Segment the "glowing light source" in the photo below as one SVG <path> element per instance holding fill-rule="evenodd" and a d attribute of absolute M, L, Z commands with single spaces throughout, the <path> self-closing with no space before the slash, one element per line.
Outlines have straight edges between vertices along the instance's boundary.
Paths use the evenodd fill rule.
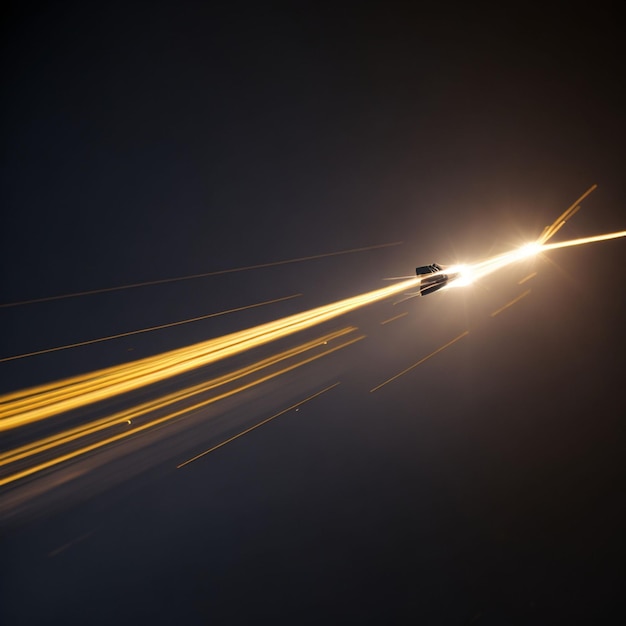
<path fill-rule="evenodd" d="M 458 275 L 450 284 L 452 286 L 459 286 L 457 287 L 467 286 L 473 283 L 475 279 L 475 277 L 472 266 L 463 264 L 465 265 L 456 265 L 449 268 L 446 272 L 451 275 Z"/>
<path fill-rule="evenodd" d="M 0 432 L 42 420 L 135 390 L 219 361 L 336 318 L 358 308 L 384 299 L 413 287 L 421 280 L 415 277 L 404 277 L 401 283 L 362 294 L 263 324 L 172 351 L 45 385 L 0 396 Z M 304 356 L 308 352 L 355 331 L 357 327 L 346 327 L 213 379 L 168 393 L 107 416 L 0 454 L 0 467 L 7 467 L 0 476 L 0 487 L 152 428 L 270 380 L 362 340 L 365 335 L 346 340 L 330 349 Z M 545 251 L 626 237 L 626 230 L 556 243 L 547 243 L 580 208 L 580 202 L 595 189 L 594 185 L 545 230 L 538 239 L 515 250 L 468 265 L 457 265 L 446 269 L 450 286 L 464 286 L 507 266 Z M 289 263 L 394 245 L 393 243 L 204 274 L 42 299 L 36 302 L 115 290 Z M 295 297 L 288 297 L 113 336 L 1 359 L 6 361 L 113 339 L 120 337 L 174 326 Z M 414 364 L 369 391 L 376 391 L 462 339 L 470 331 L 466 331 Z M 181 467 L 278 416 L 335 387 L 336 383 L 186 462 Z M 529 294 L 528 290 L 490 314 L 494 318 Z M 135 427 L 121 431 L 111 428 L 124 423 Z M 381 322 L 387 323 L 405 316 L 406 312 Z M 245 377 L 249 380 L 233 388 L 233 383 Z M 207 393 L 227 385 L 228 387 L 207 397 Z M 518 283 L 523 284 L 537 274 L 532 273 Z M 0 307 L 15 306 L 22 303 L 5 304 Z"/>
<path fill-rule="evenodd" d="M 540 243 L 536 242 L 531 242 L 522 246 L 517 252 L 518 258 L 522 259 L 534 256 L 542 251 L 542 247 Z"/>

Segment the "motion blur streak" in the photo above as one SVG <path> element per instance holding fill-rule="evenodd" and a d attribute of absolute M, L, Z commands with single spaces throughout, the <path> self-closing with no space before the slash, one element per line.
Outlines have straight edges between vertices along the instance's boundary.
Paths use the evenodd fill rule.
<path fill-rule="evenodd" d="M 103 337 L 36 351 L 8 357 L 0 358 L 0 363 L 73 348 L 112 340 L 125 337 L 169 328 L 224 315 L 280 302 L 302 296 L 302 293 L 292 295 L 239 307 L 173 322 Z"/>
<path fill-rule="evenodd" d="M 336 256 L 361 252 L 400 245 L 404 242 L 394 242 L 362 247 L 327 253 L 253 265 L 185 276 L 143 282 L 125 285 L 52 296 L 9 303 L 0 304 L 0 308 L 6 308 L 51 301 L 125 290 L 142 287 L 158 285 L 226 274 L 265 268 Z"/>
<path fill-rule="evenodd" d="M 393 381 L 417 367 L 432 357 L 441 352 L 469 334 L 469 331 L 464 331 L 463 333 L 439 348 L 409 367 L 390 378 L 369 391 L 372 393 L 378 390 L 389 383 Z"/>
<path fill-rule="evenodd" d="M 546 227 L 546 228 L 539 238 L 538 243 L 543 244 L 553 237 L 556 233 L 566 222 L 570 218 L 580 209 L 580 203 L 597 188 L 597 184 L 594 184 L 579 198 L 555 220 L 551 226 Z"/>
<path fill-rule="evenodd" d="M 137 389 L 241 353 L 333 319 L 350 311 L 398 293 L 416 284 L 417 278 L 349 298 L 231 334 L 129 363 L 14 393 L 0 397 L 0 431 L 21 426 L 75 409 Z"/>
<path fill-rule="evenodd" d="M 116 425 L 122 424 L 147 414 L 152 411 L 165 408 L 173 404 L 230 383 L 269 367 L 338 338 L 355 331 L 357 327 L 346 327 L 272 356 L 235 371 L 213 379 L 166 395 L 83 425 L 65 431 L 0 454 L 0 467 L 7 465 L 78 440 Z"/>
<path fill-rule="evenodd" d="M 518 285 L 521 285 L 528 281 L 537 276 L 537 272 L 533 272 L 531 273 L 519 281 L 518 280 Z"/>
<path fill-rule="evenodd" d="M 420 280 L 415 278 L 392 285 L 237 332 L 129 363 L 66 379 L 58 382 L 8 394 L 0 398 L 0 431 L 18 427 L 125 393 L 166 379 L 241 353 L 330 320 L 358 308 L 402 292 L 416 285 Z M 474 279 L 481 278 L 528 256 L 528 248 L 499 255 L 464 268 Z M 613 239 L 626 236 L 626 231 L 612 233 L 551 244 L 533 245 L 532 253 Z"/>
<path fill-rule="evenodd" d="M 582 238 L 557 243 L 542 245 L 540 251 L 544 251 L 562 248 L 581 245 L 626 237 L 626 230 L 617 232 Z"/>
<path fill-rule="evenodd" d="M 224 392 L 219 395 L 200 401 L 190 406 L 185 407 L 124 432 L 106 438 L 78 449 L 58 456 L 49 460 L 27 468 L 5 477 L 0 478 L 0 487 L 14 482 L 83 455 L 157 426 L 181 416 L 198 410 L 204 407 L 256 386 L 318 359 L 349 346 L 363 339 L 366 336 L 362 335 L 347 341 L 320 354 L 315 355 L 254 380 L 234 389 Z"/>
<path fill-rule="evenodd" d="M 83 541 L 95 533 L 95 528 L 79 536 L 71 541 L 48 553 L 48 557 L 51 558 L 55 557 L 62 553 L 70 547 L 75 545 Z"/>
<path fill-rule="evenodd" d="M 337 382 L 325 388 L 308 397 L 301 401 L 286 408 L 258 423 L 203 452 L 180 464 L 176 467 L 179 469 L 199 459 L 237 439 L 262 426 L 282 415 L 308 402 L 317 397 L 338 386 L 341 382 Z"/>
<path fill-rule="evenodd" d="M 531 290 L 529 289 L 518 296 L 506 304 L 490 314 L 491 317 L 494 317 L 503 311 L 507 309 L 512 306 L 531 293 Z"/>
<path fill-rule="evenodd" d="M 403 313 L 402 313 L 379 323 L 382 325 L 385 325 L 391 322 L 399 319 L 404 317 L 408 315 L 408 311 Z"/>
<path fill-rule="evenodd" d="M 618 232 L 610 233 L 550 244 L 542 244 L 538 242 L 534 242 L 526 245 L 516 250 L 489 258 L 484 261 L 469 265 L 463 266 L 463 271 L 472 276 L 472 280 L 483 278 L 507 266 L 542 252 L 557 249 L 570 247 L 620 238 L 626 237 L 626 231 L 620 231 Z M 452 281 L 448 287 L 457 287 L 464 285 L 457 281 Z"/>

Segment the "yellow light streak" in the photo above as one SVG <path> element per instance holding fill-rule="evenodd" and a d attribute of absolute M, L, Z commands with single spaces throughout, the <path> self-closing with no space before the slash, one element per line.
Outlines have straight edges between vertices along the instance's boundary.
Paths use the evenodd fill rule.
<path fill-rule="evenodd" d="M 351 326 L 327 334 L 232 372 L 140 404 L 131 408 L 119 411 L 111 415 L 22 446 L 0 454 L 0 467 L 10 464 L 82 439 L 122 423 L 129 423 L 133 419 L 144 416 L 153 411 L 160 410 L 199 394 L 236 381 L 317 347 L 355 331 L 356 327 Z"/>
<path fill-rule="evenodd" d="M 391 322 L 399 319 L 404 317 L 408 315 L 408 312 L 405 312 L 388 319 L 381 322 L 380 323 L 381 325 L 385 325 Z"/>
<path fill-rule="evenodd" d="M 303 400 L 288 407 L 235 435 L 205 451 L 177 465 L 177 470 L 209 454 L 239 438 L 264 425 L 284 414 L 295 409 L 338 386 L 341 382 L 337 382 L 325 388 L 308 397 Z"/>
<path fill-rule="evenodd" d="M 0 397 L 0 431 L 25 425 L 137 389 L 241 353 L 333 319 L 355 309 L 389 297 L 415 285 L 416 279 L 385 287 L 251 328 L 189 346 L 106 369 L 17 392 Z"/>
<path fill-rule="evenodd" d="M 419 279 L 412 279 L 400 283 L 349 298 L 231 334 L 136 361 L 10 394 L 0 397 L 0 431 L 24 425 L 107 399 L 235 355 L 335 318 L 359 307 L 367 305 L 409 289 L 417 283 Z M 481 278 L 521 259 L 518 251 L 512 251 L 469 266 L 472 277 Z M 626 236 L 626 230 L 552 244 L 543 244 L 538 249 L 542 251 L 599 242 Z"/>
<path fill-rule="evenodd" d="M 198 402 L 191 406 L 180 409 L 130 430 L 117 434 L 46 461 L 22 470 L 0 479 L 0 487 L 17 481 L 93 451 L 170 421 L 175 418 L 198 410 L 209 405 L 261 384 L 320 358 L 349 346 L 363 339 L 364 334 L 333 348 L 321 354 L 315 355 L 260 378 L 218 395 Z"/>
<path fill-rule="evenodd" d="M 0 396 L 0 431 L 21 426 L 105 400 L 164 380 L 230 357 L 328 321 L 351 311 L 407 290 L 420 283 L 420 279 L 413 277 L 400 283 L 348 298 L 254 327 L 143 359 Z M 313 355 L 208 398 L 200 395 L 259 372 L 354 331 L 356 327 L 347 327 L 203 383 L 194 385 L 1 454 L 0 467 L 19 464 L 13 474 L 0 478 L 0 487 L 157 426 L 270 380 L 363 339 L 363 334 L 321 353 Z M 547 243 L 580 208 L 580 203 L 595 189 L 595 185 L 588 190 L 533 242 L 521 248 L 468 265 L 447 270 L 461 275 L 448 286 L 460 286 L 541 252 L 626 237 L 626 230 L 556 243 Z M 397 245 L 402 242 L 398 242 L 208 273 L 21 302 L 0 305 L 4 307 L 39 301 L 52 300 L 241 271 Z M 2 362 L 179 325 L 297 297 L 302 294 L 294 295 L 158 326 L 1 359 Z M 339 382 L 249 428 L 178 466 L 183 466 L 236 439 L 339 384 Z M 369 391 L 374 392 L 412 370 L 470 333 L 466 331 L 414 364 Z M 492 313 L 493 318 L 529 294 L 528 290 Z M 107 436 L 106 429 L 123 424 L 133 425 L 122 432 Z M 164 410 L 169 413 L 149 420 L 150 413 Z M 385 324 L 405 316 L 406 312 L 381 322 Z M 25 468 L 21 462 L 32 458 L 35 464 Z M 36 456 L 57 451 L 55 458 Z M 535 276 L 536 272 L 520 280 L 520 285 Z M 182 406 L 176 404 L 193 399 L 195 403 Z M 69 444 L 78 444 L 79 448 L 68 450 Z M 133 421 L 146 416 L 145 423 Z M 105 437 L 94 442 L 96 435 Z"/>
<path fill-rule="evenodd" d="M 378 385 L 370 390 L 370 394 L 374 392 L 412 370 L 434 356 L 452 345 L 469 334 L 469 331 L 464 331 L 463 333 L 431 353 L 414 364 Z"/>
<path fill-rule="evenodd" d="M 400 241 L 350 249 L 284 260 L 234 268 L 165 279 L 156 280 L 98 289 L 32 299 L 9 303 L 0 304 L 0 308 L 6 308 L 51 301 L 85 296 L 144 287 L 197 279 L 207 277 L 271 267 L 342 255 L 368 251 L 400 245 L 404 242 Z"/>
<path fill-rule="evenodd" d="M 547 250 L 596 241 L 600 241 L 625 235 L 621 233 L 614 233 L 607 235 L 602 235 L 597 238 L 584 238 L 584 240 L 574 240 L 556 245 L 546 244 L 580 208 L 580 203 L 596 189 L 598 185 L 594 184 L 583 194 L 550 225 L 546 227 L 537 240 L 526 244 L 516 250 L 493 257 L 466 267 L 466 273 L 473 279 L 482 278 L 510 264 L 535 255 Z M 463 286 L 473 281 L 462 278 L 451 282 L 448 286 L 453 287 Z"/>
<path fill-rule="evenodd" d="M 537 276 L 537 272 L 533 272 L 531 273 L 519 281 L 518 280 L 518 285 L 521 285 L 528 281 Z"/>
<path fill-rule="evenodd" d="M 537 255 L 541 250 L 541 244 L 536 242 L 532 242 L 522 246 L 522 247 L 518 249 L 516 253 L 517 257 L 521 260 L 533 256 Z"/>
<path fill-rule="evenodd" d="M 565 223 L 572 216 L 580 209 L 580 203 L 597 188 L 597 184 L 594 184 L 553 222 L 553 224 L 547 227 L 538 239 L 538 243 L 543 244 L 553 237 L 556 233 Z"/>
<path fill-rule="evenodd" d="M 149 332 L 170 328 L 232 313 L 259 307 L 284 301 L 302 296 L 303 294 L 299 293 L 283 297 L 243 306 L 186 319 L 141 329 L 116 334 L 108 336 L 40 350 L 8 357 L 0 358 L 0 362 L 6 362 L 63 350 L 84 346 Z"/>
<path fill-rule="evenodd" d="M 529 289 L 506 304 L 490 314 L 491 317 L 494 317 L 503 311 L 507 309 L 512 306 L 531 293 L 531 290 Z"/>
<path fill-rule="evenodd" d="M 626 230 L 617 232 L 581 238 L 557 243 L 547 244 L 541 246 L 541 251 L 551 250 L 569 247 L 610 240 L 626 237 Z"/>
<path fill-rule="evenodd" d="M 405 291 L 418 284 L 420 279 L 412 278 L 396 284 L 319 307 L 247 329 L 153 356 L 5 395 L 0 397 L 0 432 L 22 426 L 118 396 L 236 355 L 333 319 L 355 309 Z M 453 280 L 448 286 L 458 286 L 490 274 L 534 253 L 612 239 L 626 236 L 626 230 L 552 244 L 536 242 L 532 245 L 465 266 L 462 279 Z M 539 239 L 545 243 L 578 208 L 580 202 L 593 190 L 593 186 L 553 223 Z M 367 249 L 361 248 L 316 257 L 341 254 Z M 382 244 L 369 249 L 393 244 Z M 303 257 L 290 262 L 311 258 Z"/>
<path fill-rule="evenodd" d="M 528 258 L 529 254 L 538 254 L 546 251 L 611 240 L 626 237 L 626 230 L 617 232 L 587 237 L 555 243 L 540 244 L 536 242 L 523 246 L 516 250 L 489 258 L 489 259 L 466 266 L 473 279 L 478 279 L 483 278 L 499 270 L 512 264 Z M 449 286 L 453 287 L 462 286 L 457 281 L 452 281 Z"/>

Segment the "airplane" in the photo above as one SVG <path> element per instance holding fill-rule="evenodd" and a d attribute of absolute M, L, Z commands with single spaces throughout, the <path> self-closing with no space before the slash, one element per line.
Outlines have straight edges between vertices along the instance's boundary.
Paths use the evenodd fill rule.
<path fill-rule="evenodd" d="M 416 268 L 416 276 L 423 277 L 420 282 L 418 295 L 425 296 L 441 289 L 451 281 L 459 277 L 459 272 L 445 273 L 443 267 L 436 263 Z"/>

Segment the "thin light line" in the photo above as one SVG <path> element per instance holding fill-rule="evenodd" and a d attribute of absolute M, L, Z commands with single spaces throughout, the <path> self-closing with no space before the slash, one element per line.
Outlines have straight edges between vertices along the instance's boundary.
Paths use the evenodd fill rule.
<path fill-rule="evenodd" d="M 408 315 L 408 311 L 403 313 L 402 313 L 384 321 L 380 322 L 381 325 L 384 325 Z"/>
<path fill-rule="evenodd" d="M 75 539 L 70 541 L 56 549 L 48 553 L 48 557 L 54 557 L 63 552 L 70 547 L 86 539 L 94 533 L 95 529 L 81 535 Z"/>
<path fill-rule="evenodd" d="M 267 423 L 288 412 L 332 389 L 340 384 L 340 381 L 330 386 L 287 408 L 282 410 L 268 418 L 245 430 L 239 433 L 182 463 L 177 466 L 177 470 L 189 464 L 194 461 L 199 459 L 220 448 Z"/>
<path fill-rule="evenodd" d="M 299 293 L 288 296 L 253 304 L 182 320 L 151 327 L 135 330 L 104 337 L 74 343 L 12 356 L 0 358 L 0 363 L 39 355 L 103 342 L 120 338 L 154 331 L 186 324 L 211 318 L 249 309 L 279 302 L 303 296 Z"/>
<path fill-rule="evenodd" d="M 537 276 L 537 272 L 533 272 L 519 281 L 518 280 L 518 285 L 521 285 L 531 279 Z"/>
<path fill-rule="evenodd" d="M 564 225 L 566 221 L 576 213 L 580 208 L 579 204 L 599 186 L 594 184 L 557 218 L 550 226 L 546 227 L 539 239 L 540 243 L 545 243 L 554 236 L 559 229 Z"/>
<path fill-rule="evenodd" d="M 469 334 L 469 331 L 464 331 L 464 332 L 449 342 L 442 346 L 419 361 L 392 377 L 370 390 L 370 393 L 372 393 L 389 383 L 410 371 L 445 349 L 458 341 L 464 337 Z"/>
<path fill-rule="evenodd" d="M 0 308 L 6 308 L 65 299 L 89 295 L 112 292 L 147 286 L 157 285 L 226 274 L 270 267 L 347 254 L 400 245 L 404 242 L 393 242 L 333 252 L 259 264 L 184 276 L 136 283 L 125 285 L 45 297 L 0 304 Z"/>
<path fill-rule="evenodd" d="M 494 317 L 503 311 L 516 303 L 526 296 L 531 293 L 531 290 L 529 289 L 506 304 L 500 308 L 490 314 L 491 317 Z"/>

